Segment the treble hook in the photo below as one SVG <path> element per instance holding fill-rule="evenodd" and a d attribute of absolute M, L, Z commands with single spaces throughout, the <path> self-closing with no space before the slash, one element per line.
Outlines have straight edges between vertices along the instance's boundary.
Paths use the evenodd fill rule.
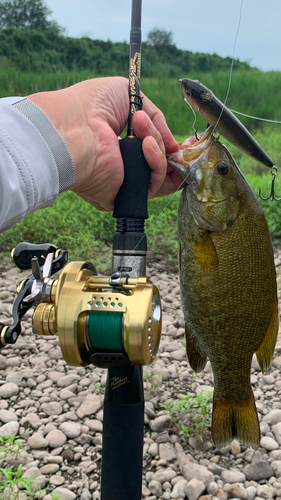
<path fill-rule="evenodd" d="M 274 165 L 271 169 L 272 178 L 271 187 L 271 191 L 269 196 L 267 197 L 263 197 L 261 194 L 261 189 L 259 189 L 259 195 L 261 199 L 266 200 L 270 199 L 272 201 L 280 201 L 281 199 L 281 198 L 275 198 L 274 187 L 274 185 L 277 173 L 277 169 Z"/>

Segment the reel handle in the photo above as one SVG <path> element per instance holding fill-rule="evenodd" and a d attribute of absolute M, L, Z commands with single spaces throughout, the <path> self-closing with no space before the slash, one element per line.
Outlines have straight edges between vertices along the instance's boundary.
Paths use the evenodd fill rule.
<path fill-rule="evenodd" d="M 14 263 L 19 269 L 23 270 L 27 270 L 31 269 L 31 261 L 35 256 L 38 260 L 39 266 L 43 266 L 46 258 L 49 253 L 55 253 L 59 248 L 55 245 L 47 243 L 45 244 L 33 244 L 26 242 L 21 242 L 12 250 L 11 254 L 11 258 Z"/>

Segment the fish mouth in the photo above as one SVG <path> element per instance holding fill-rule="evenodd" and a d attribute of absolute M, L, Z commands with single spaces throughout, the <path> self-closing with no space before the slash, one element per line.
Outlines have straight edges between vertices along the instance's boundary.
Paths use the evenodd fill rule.
<path fill-rule="evenodd" d="M 194 143 L 189 144 L 190 139 L 185 139 L 187 140 L 179 142 L 180 150 L 174 153 L 168 154 L 166 155 L 168 163 L 174 170 L 180 174 L 184 181 L 188 184 L 187 179 L 189 175 L 194 164 L 206 149 L 210 147 L 212 143 L 216 140 L 213 134 L 213 129 L 215 129 L 211 126 L 206 129 L 204 133 L 200 134 L 200 139 Z"/>

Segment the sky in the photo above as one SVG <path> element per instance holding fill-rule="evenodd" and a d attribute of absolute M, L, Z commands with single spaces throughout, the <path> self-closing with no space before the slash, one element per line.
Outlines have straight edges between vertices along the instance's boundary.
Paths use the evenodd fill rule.
<path fill-rule="evenodd" d="M 235 51 L 234 56 L 242 61 L 246 61 L 264 71 L 273 70 L 281 70 L 281 0 L 272 0 L 268 3 L 264 0 L 142 0 L 142 38 L 145 42 L 148 32 L 154 28 L 164 29 L 173 33 L 173 40 L 178 48 L 194 52 L 215 53 L 223 57 L 233 55 L 235 44 Z M 94 39 L 117 41 L 129 41 L 131 18 L 131 0 L 45 0 L 52 13 L 51 18 L 67 29 L 67 35 L 73 37 L 87 36 Z M 241 5 L 242 7 L 239 31 L 237 35 Z"/>

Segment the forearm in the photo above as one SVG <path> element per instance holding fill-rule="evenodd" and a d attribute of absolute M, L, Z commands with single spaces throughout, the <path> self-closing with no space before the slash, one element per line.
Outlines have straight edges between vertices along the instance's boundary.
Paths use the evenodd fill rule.
<path fill-rule="evenodd" d="M 47 117 L 37 106 L 27 99 L 23 99 L 15 104 L 9 104 L 0 101 L 0 226 L 0 232 L 8 229 L 27 215 L 39 208 L 51 205 L 59 193 L 74 186 L 74 175 L 72 161 L 68 151 L 63 140 Z"/>

